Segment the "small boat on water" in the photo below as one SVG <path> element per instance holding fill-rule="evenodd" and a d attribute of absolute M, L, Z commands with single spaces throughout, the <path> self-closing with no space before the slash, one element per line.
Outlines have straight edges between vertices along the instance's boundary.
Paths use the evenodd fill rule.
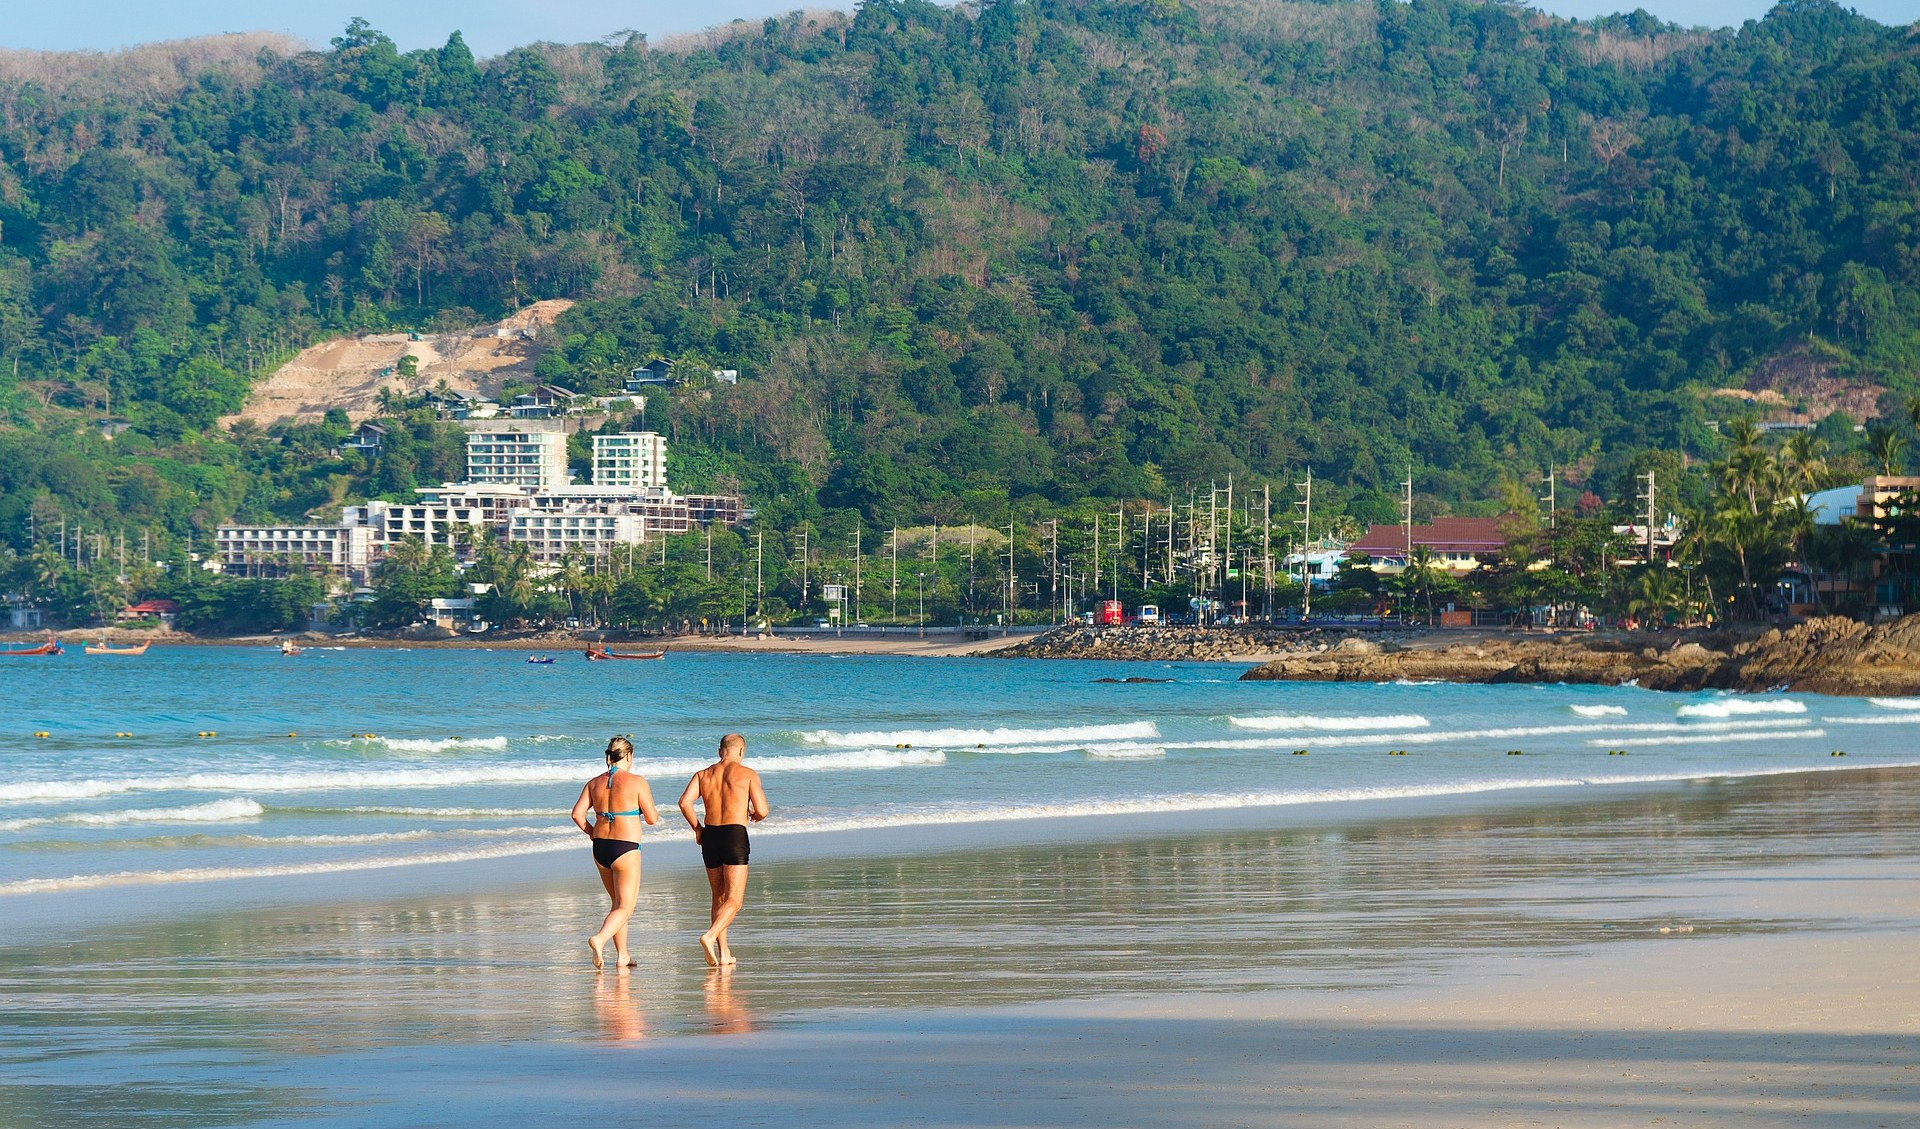
<path fill-rule="evenodd" d="M 602 644 L 589 644 L 585 653 L 588 660 L 614 660 L 618 659 L 637 660 L 656 660 L 665 658 L 665 651 L 633 652 L 629 653 L 608 651 Z"/>
<path fill-rule="evenodd" d="M 282 640 L 279 645 L 280 655 L 287 656 L 299 656 L 302 652 L 301 648 L 291 640 Z"/>
<path fill-rule="evenodd" d="M 529 656 L 524 661 L 529 664 L 544 665 L 551 665 L 555 660 L 549 656 Z"/>
<path fill-rule="evenodd" d="M 97 645 L 89 644 L 84 647 L 83 653 L 87 655 L 144 655 L 153 641 L 150 637 L 138 646 L 119 648 L 112 647 L 104 639 Z"/>
<path fill-rule="evenodd" d="M 48 632 L 46 642 L 31 648 L 23 649 L 13 649 L 0 651 L 0 657 L 56 656 L 64 653 L 53 633 Z"/>

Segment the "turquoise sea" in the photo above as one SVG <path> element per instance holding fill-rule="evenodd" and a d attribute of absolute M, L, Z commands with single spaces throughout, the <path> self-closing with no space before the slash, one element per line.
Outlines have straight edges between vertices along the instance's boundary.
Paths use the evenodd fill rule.
<path fill-rule="evenodd" d="M 1046 838 L 1058 817 L 1343 804 L 1485 804 L 1561 786 L 1605 791 L 1670 781 L 1920 764 L 1920 699 L 1844 699 L 1805 694 L 1666 694 L 1619 687 L 1238 683 L 1243 664 L 1160 664 L 673 653 L 665 662 L 590 663 L 574 652 L 534 666 L 518 651 L 315 649 L 289 659 L 268 648 L 172 647 L 134 658 L 15 659 L 0 670 L 0 901 L 62 890 L 217 883 L 237 878 L 369 871 L 581 849 L 566 812 L 611 734 L 630 733 L 667 822 L 651 838 L 685 838 L 670 805 L 725 732 L 742 731 L 777 810 L 756 837 L 802 836 L 869 826 L 993 828 L 1018 819 L 1024 839 Z M 1145 675 L 1168 682 L 1105 685 L 1095 679 Z"/>

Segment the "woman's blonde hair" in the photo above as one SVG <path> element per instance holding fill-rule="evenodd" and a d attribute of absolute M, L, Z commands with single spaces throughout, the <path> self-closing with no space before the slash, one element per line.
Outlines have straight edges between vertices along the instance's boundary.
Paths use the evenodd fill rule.
<path fill-rule="evenodd" d="M 609 742 L 605 753 L 610 763 L 631 758 L 633 753 L 633 747 L 630 740 L 623 736 L 614 736 Z"/>

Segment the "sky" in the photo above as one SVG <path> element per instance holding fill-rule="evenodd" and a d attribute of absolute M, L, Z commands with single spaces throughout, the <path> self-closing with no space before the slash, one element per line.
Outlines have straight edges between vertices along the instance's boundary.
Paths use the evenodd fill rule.
<path fill-rule="evenodd" d="M 363 15 L 405 50 L 441 45 L 451 31 L 459 28 L 475 53 L 485 58 L 534 41 L 585 42 L 630 29 L 658 38 L 744 18 L 755 21 L 803 7 L 852 7 L 851 0 L 714 0 L 703 3 L 671 0 L 388 0 L 383 5 L 361 0 L 303 0 L 292 5 L 255 0 L 60 0 L 50 3 L 15 0 L 0 25 L 0 47 L 59 50 L 120 48 L 140 43 L 236 31 L 276 31 L 323 48 L 355 15 Z M 1732 26 L 1764 15 L 1774 0 L 1534 0 L 1536 6 L 1563 16 L 1582 18 L 1639 7 L 1672 22 L 1690 26 Z M 1920 0 L 1853 0 L 1848 6 L 1887 25 L 1906 25 L 1920 18 Z"/>

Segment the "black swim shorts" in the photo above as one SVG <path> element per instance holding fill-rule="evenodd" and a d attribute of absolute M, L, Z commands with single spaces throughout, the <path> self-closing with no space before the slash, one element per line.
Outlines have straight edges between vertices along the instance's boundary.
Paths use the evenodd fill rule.
<path fill-rule="evenodd" d="M 750 848 L 747 826 L 738 824 L 724 825 L 709 825 L 704 828 L 701 839 L 701 851 L 705 867 L 710 869 L 718 867 L 735 865 L 742 866 L 748 865 Z"/>

